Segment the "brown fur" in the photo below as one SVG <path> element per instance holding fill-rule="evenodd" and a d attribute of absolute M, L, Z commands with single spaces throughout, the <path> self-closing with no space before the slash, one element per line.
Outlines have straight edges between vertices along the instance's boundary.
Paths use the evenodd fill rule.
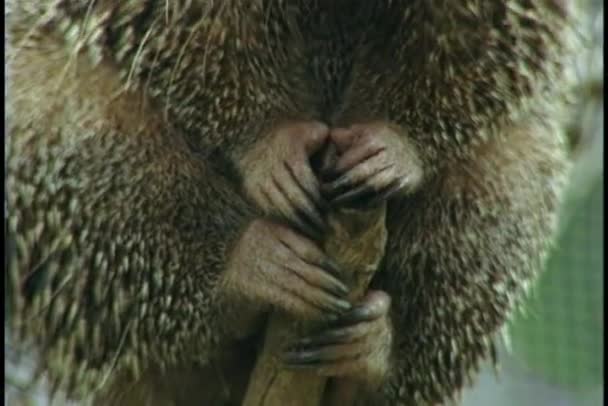
<path fill-rule="evenodd" d="M 391 373 L 380 391 L 361 402 L 414 404 L 440 402 L 454 396 L 486 356 L 494 355 L 493 340 L 538 272 L 555 228 L 558 203 L 567 168 L 564 142 L 549 108 L 560 73 L 569 15 L 556 1 L 424 1 L 209 1 L 97 0 L 40 1 L 14 0 L 9 17 L 9 94 L 8 177 L 9 235 L 13 244 L 9 274 L 14 308 L 13 329 L 38 348 L 42 364 L 58 386 L 76 396 L 97 392 L 114 399 L 128 393 L 134 396 L 169 382 L 186 382 L 199 371 L 201 386 L 220 355 L 256 338 L 234 336 L 232 308 L 218 287 L 226 260 L 242 229 L 256 216 L 256 209 L 242 195 L 237 163 L 255 142 L 261 142 L 275 123 L 288 119 L 319 120 L 335 127 L 378 119 L 398 125 L 420 153 L 425 171 L 424 182 L 415 194 L 388 202 L 388 252 L 373 285 L 391 294 L 396 335 Z M 226 371 L 218 375 L 230 382 L 232 402 L 238 402 L 243 380 Z M 222 385 L 205 384 L 206 395 L 216 396 Z"/>

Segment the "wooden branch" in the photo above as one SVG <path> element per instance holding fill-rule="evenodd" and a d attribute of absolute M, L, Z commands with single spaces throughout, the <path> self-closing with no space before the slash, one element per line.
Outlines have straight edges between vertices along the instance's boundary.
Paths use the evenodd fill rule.
<path fill-rule="evenodd" d="M 248 406 L 317 406 L 324 405 L 347 406 L 353 403 L 356 393 L 356 384 L 344 379 L 333 380 L 330 390 L 326 393 L 327 379 L 312 372 L 283 369 L 279 356 L 286 344 L 319 326 L 299 324 L 283 315 L 276 313 L 270 317 L 264 343 L 251 376 L 243 405 Z M 330 231 L 326 237 L 323 245 L 326 253 L 340 266 L 344 273 L 340 278 L 352 289 L 349 299 L 356 300 L 363 295 L 384 254 L 386 239 L 386 229 L 385 225 L 386 207 L 384 203 L 383 206 L 368 210 L 343 209 L 329 214 Z"/>

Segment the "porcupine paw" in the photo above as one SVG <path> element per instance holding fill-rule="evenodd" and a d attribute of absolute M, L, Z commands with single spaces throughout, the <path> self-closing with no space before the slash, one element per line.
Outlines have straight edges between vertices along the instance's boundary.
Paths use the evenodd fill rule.
<path fill-rule="evenodd" d="M 364 206 L 374 206 L 397 194 L 411 192 L 418 186 L 422 178 L 422 170 L 421 165 L 413 146 L 409 144 L 399 128 L 382 122 L 376 122 L 368 124 L 358 124 L 346 129 L 342 128 L 332 130 L 330 138 L 337 148 L 339 156 L 334 165 L 328 172 L 329 175 L 320 188 L 332 205 L 352 207 Z"/>
<path fill-rule="evenodd" d="M 329 129 L 323 123 L 302 121 L 303 122 L 290 122 L 279 125 L 272 129 L 264 141 L 253 147 L 239 163 L 244 174 L 244 187 L 246 195 L 267 215 L 283 220 L 309 236 L 318 238 L 327 227 L 321 213 L 326 206 L 321 195 L 318 181 L 310 165 L 310 157 L 325 145 L 329 135 Z"/>
<path fill-rule="evenodd" d="M 299 339 L 289 350 L 284 353 L 284 361 L 287 367 L 295 369 L 314 369 L 322 376 L 343 377 L 348 377 L 372 384 L 380 382 L 387 372 L 392 338 L 391 328 L 388 315 L 390 307 L 390 298 L 384 291 L 370 291 L 351 310 L 329 326 L 325 330 L 304 338 Z"/>
<path fill-rule="evenodd" d="M 260 219 L 254 221 L 243 233 L 229 257 L 225 283 L 230 295 L 247 298 L 252 302 L 266 304 L 301 320 L 329 320 L 336 319 L 351 308 L 351 304 L 347 301 L 348 287 L 336 277 L 339 273 L 336 265 L 325 255 L 317 243 L 285 225 L 268 220 Z"/>

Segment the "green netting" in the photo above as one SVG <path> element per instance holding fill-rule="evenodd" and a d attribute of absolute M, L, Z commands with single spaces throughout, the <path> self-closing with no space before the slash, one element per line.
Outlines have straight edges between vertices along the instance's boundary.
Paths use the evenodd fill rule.
<path fill-rule="evenodd" d="M 511 329 L 513 353 L 534 371 L 545 377 L 548 382 L 570 389 L 583 391 L 592 389 L 603 382 L 603 177 L 598 177 L 589 193 L 570 208 L 573 212 L 559 239 L 535 293 L 527 305 L 527 317 L 517 317 Z"/>

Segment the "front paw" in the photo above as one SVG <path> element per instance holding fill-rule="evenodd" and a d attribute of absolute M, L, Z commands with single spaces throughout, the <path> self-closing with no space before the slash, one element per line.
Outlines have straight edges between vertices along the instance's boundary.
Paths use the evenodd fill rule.
<path fill-rule="evenodd" d="M 347 299 L 349 289 L 338 277 L 340 271 L 315 242 L 285 225 L 262 219 L 253 221 L 245 230 L 230 253 L 225 273 L 223 274 L 222 289 L 226 296 L 234 302 L 243 301 L 261 305 L 269 305 L 299 320 L 319 321 L 335 319 L 352 308 Z"/>
<path fill-rule="evenodd" d="M 315 369 L 321 376 L 336 377 L 349 377 L 368 384 L 373 387 L 379 385 L 385 377 L 388 370 L 392 336 L 388 315 L 390 306 L 390 297 L 382 291 L 370 291 L 362 301 L 350 311 L 342 316 L 338 321 L 321 333 L 301 339 L 289 350 L 284 355 L 284 361 L 287 367 L 294 369 Z"/>
<path fill-rule="evenodd" d="M 336 145 L 339 155 L 334 166 L 324 175 L 332 181 L 324 183 L 321 189 L 334 206 L 374 206 L 399 193 L 413 192 L 422 180 L 422 170 L 420 161 L 414 148 L 403 135 L 399 133 L 399 129 L 383 123 L 372 123 L 364 125 L 355 125 L 347 129 L 339 129 L 333 130 L 330 136 L 332 142 Z"/>
<path fill-rule="evenodd" d="M 310 236 L 318 237 L 327 227 L 322 216 L 322 210 L 325 206 L 317 179 L 310 166 L 310 157 L 324 145 L 329 135 L 329 129 L 319 122 L 289 122 L 274 128 L 269 135 L 255 145 L 239 162 L 240 168 L 243 175 L 243 184 L 246 195 L 267 215 L 283 220 Z"/>

